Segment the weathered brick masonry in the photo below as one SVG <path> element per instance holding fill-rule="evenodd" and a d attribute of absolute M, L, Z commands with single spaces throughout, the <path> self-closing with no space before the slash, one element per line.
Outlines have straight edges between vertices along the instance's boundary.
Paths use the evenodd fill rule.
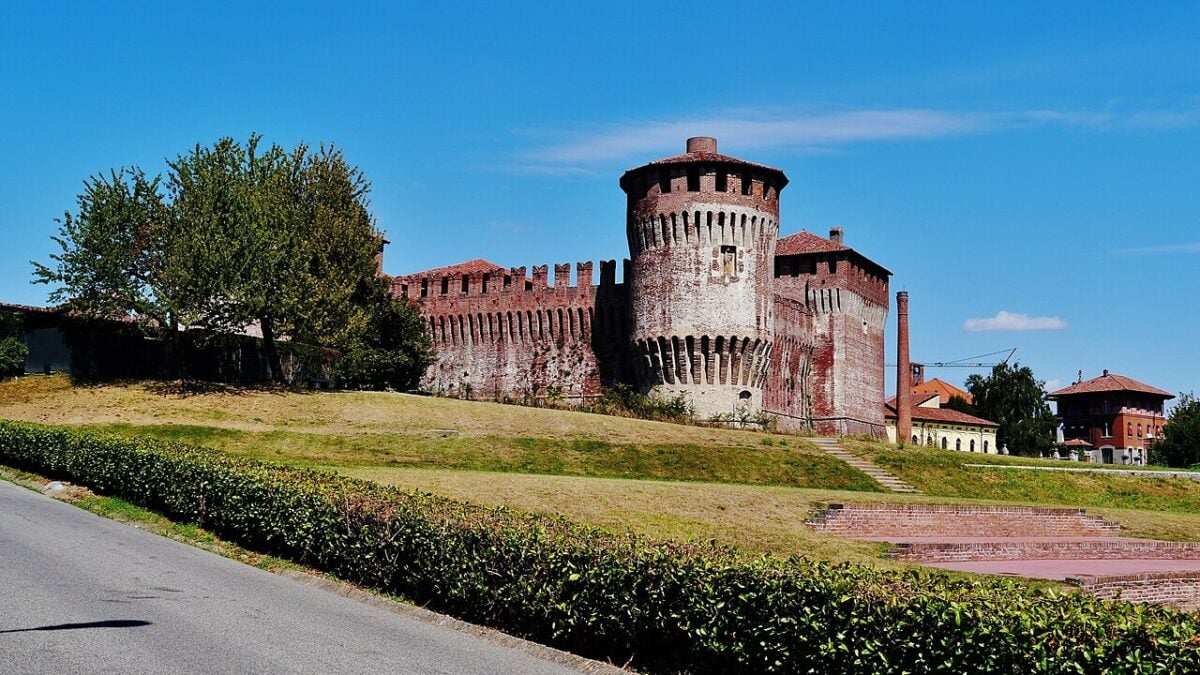
<path fill-rule="evenodd" d="M 927 537 L 943 536 L 958 537 L 1116 537 L 1120 531 L 1119 525 L 1079 509 L 1005 506 L 942 505 L 920 504 L 832 504 L 808 522 L 819 532 L 852 538 Z"/>
<path fill-rule="evenodd" d="M 1109 599 L 1119 598 L 1123 600 L 1169 605 L 1187 611 L 1200 610 L 1200 572 L 1187 571 L 1105 576 L 1086 576 L 1076 577 L 1070 580 L 1083 591 L 1102 598 Z"/>
<path fill-rule="evenodd" d="M 626 382 L 658 397 L 686 396 L 700 416 L 774 414 L 783 428 L 835 433 L 862 432 L 883 435 L 883 329 L 888 309 L 888 271 L 845 245 L 839 228 L 827 239 L 804 231 L 779 240 L 780 192 L 789 182 L 782 171 L 719 154 L 713 138 L 693 138 L 684 154 L 658 160 L 625 173 L 620 182 L 628 201 L 626 228 L 630 254 L 618 285 L 615 261 L 602 262 L 599 283 L 594 282 L 591 263 L 579 263 L 573 284 L 569 265 L 555 265 L 552 286 L 545 267 L 507 268 L 482 260 L 394 278 L 393 293 L 419 303 L 439 355 L 422 384 L 436 391 L 479 398 L 539 398 L 553 394 L 575 399 L 596 395 L 602 387 Z"/>

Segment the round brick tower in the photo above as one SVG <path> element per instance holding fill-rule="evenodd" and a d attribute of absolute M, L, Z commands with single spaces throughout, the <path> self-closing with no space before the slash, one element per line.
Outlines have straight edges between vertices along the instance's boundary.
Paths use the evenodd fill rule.
<path fill-rule="evenodd" d="M 719 154 L 715 138 L 688 138 L 685 154 L 658 160 L 626 172 L 619 183 L 627 195 L 627 231 L 631 262 L 632 339 L 639 383 L 644 391 L 664 399 L 682 394 L 691 401 L 700 419 L 720 414 L 757 414 L 762 408 L 762 386 L 766 378 L 774 325 L 772 294 L 773 264 L 778 229 L 779 193 L 788 182 L 782 171 Z"/>

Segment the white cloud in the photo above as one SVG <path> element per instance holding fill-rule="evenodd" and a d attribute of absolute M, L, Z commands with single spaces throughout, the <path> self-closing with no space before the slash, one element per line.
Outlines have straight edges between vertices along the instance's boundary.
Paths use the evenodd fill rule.
<path fill-rule="evenodd" d="M 987 133 L 1010 129 L 1050 126 L 1069 127 L 1099 132 L 1117 129 L 1168 130 L 1200 124 L 1200 104 L 1185 108 L 1126 112 L 1098 111 L 1027 110 L 996 112 L 951 111 L 920 108 L 813 111 L 796 111 L 732 109 L 684 119 L 634 120 L 570 132 L 551 132 L 555 138 L 525 153 L 523 169 L 531 173 L 557 174 L 563 165 L 579 167 L 600 162 L 637 158 L 682 151 L 680 144 L 684 138 L 701 135 L 717 137 L 723 146 L 743 151 L 747 149 L 784 148 L 807 152 L 824 152 L 837 147 L 864 142 L 931 139 Z M 532 135 L 546 139 L 546 130 L 535 130 Z"/>
<path fill-rule="evenodd" d="M 1051 379 L 1043 382 L 1043 390 L 1047 392 L 1051 392 L 1056 390 L 1062 387 L 1061 379 Z"/>
<path fill-rule="evenodd" d="M 999 331 L 1061 330 L 1067 328 L 1067 322 L 1059 317 L 1032 317 L 1027 314 L 1002 311 L 997 312 L 996 317 L 967 319 L 963 325 L 964 330 L 972 332 Z"/>
<path fill-rule="evenodd" d="M 1128 248 L 1117 250 L 1118 255 L 1133 256 L 1156 255 L 1178 253 L 1200 253 L 1200 242 L 1193 242 L 1189 243 L 1169 244 L 1143 247 Z"/>

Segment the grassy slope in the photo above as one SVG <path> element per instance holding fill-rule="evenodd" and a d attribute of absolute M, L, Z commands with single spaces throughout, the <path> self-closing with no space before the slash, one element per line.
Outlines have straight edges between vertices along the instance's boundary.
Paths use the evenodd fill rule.
<path fill-rule="evenodd" d="M 387 394 L 238 392 L 183 396 L 141 385 L 74 388 L 63 378 L 36 377 L 0 384 L 0 417 L 81 426 L 128 435 L 150 435 L 213 447 L 248 457 L 333 469 L 355 476 L 489 504 L 562 514 L 575 520 L 667 538 L 715 539 L 754 552 L 799 553 L 830 559 L 862 561 L 877 558 L 881 546 L 820 536 L 810 531 L 802 522 L 823 503 L 834 501 L 910 501 L 915 498 L 846 489 L 879 489 L 861 474 L 829 458 L 800 437 L 692 427 L 576 413 Z M 962 464 L 981 462 L 981 455 L 922 450 L 897 451 L 879 443 L 853 440 L 846 443 L 928 492 L 920 501 L 992 500 L 1086 506 L 1122 523 L 1129 535 L 1200 541 L 1200 483 L 1173 481 L 1165 492 L 1162 479 L 1128 479 L 963 468 Z"/>
<path fill-rule="evenodd" d="M 571 412 L 385 393 L 286 394 L 261 391 L 217 392 L 187 396 L 164 393 L 148 385 L 72 387 L 64 377 L 32 377 L 0 384 L 0 418 L 81 426 L 122 435 L 147 435 L 213 447 L 248 457 L 296 464 L 351 467 L 396 466 L 625 478 L 708 481 L 870 491 L 880 490 L 866 475 L 834 459 L 799 437 L 771 436 L 756 432 L 696 427 Z"/>
<path fill-rule="evenodd" d="M 1090 507 L 1114 508 L 1200 514 L 1200 481 L 1155 476 L 1158 471 L 1148 470 L 1134 476 L 972 467 L 968 464 L 1076 466 L 1061 461 L 992 456 L 928 448 L 898 448 L 879 442 L 855 439 L 845 443 L 850 449 L 892 472 L 931 496 L 970 498 Z"/>

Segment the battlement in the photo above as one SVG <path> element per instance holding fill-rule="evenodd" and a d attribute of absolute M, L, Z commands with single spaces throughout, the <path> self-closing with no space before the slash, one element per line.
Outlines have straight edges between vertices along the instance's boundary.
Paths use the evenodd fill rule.
<path fill-rule="evenodd" d="M 691 204 L 689 209 L 631 216 L 627 228 L 631 254 L 636 255 L 641 252 L 662 247 L 694 245 L 701 246 L 732 245 L 749 250 L 767 238 L 774 239 L 778 230 L 778 222 L 773 216 L 754 209 L 737 206 L 730 206 L 706 204 L 702 210 Z"/>
<path fill-rule="evenodd" d="M 447 274 L 430 275 L 423 273 L 394 277 L 391 282 L 393 294 L 397 297 L 417 301 L 439 297 L 452 297 L 509 294 L 549 290 L 562 291 L 591 288 L 596 285 L 593 261 L 574 263 L 575 272 L 572 276 L 572 263 L 554 264 L 554 278 L 551 286 L 548 265 L 538 265 L 528 269 L 524 266 L 487 270 L 453 271 Z M 624 260 L 622 283 L 616 282 L 616 260 L 600 261 L 599 286 L 623 286 L 628 278 L 630 261 Z"/>

